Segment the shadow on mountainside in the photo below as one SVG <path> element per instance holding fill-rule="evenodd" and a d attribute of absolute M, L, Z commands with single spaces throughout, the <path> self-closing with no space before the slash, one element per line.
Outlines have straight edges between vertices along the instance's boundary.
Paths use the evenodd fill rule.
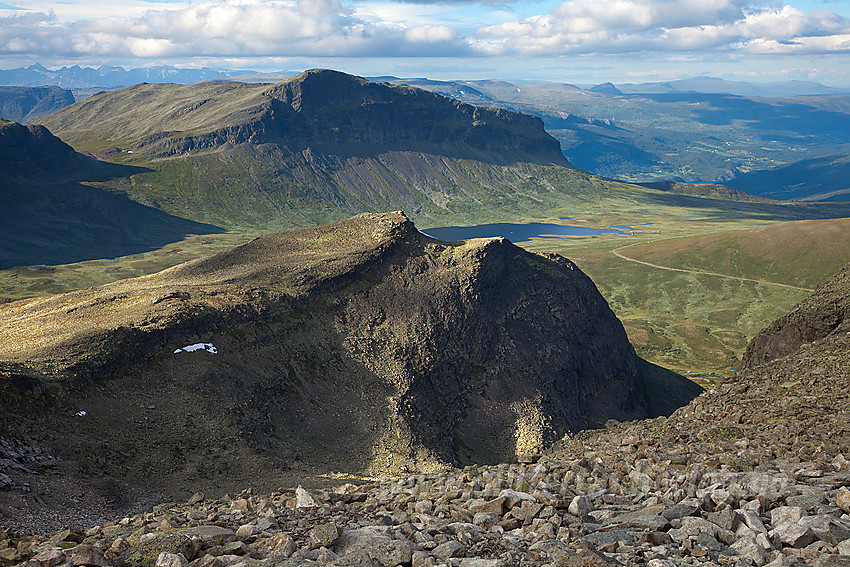
<path fill-rule="evenodd" d="M 122 195 L 78 183 L 71 183 L 43 186 L 21 182 L 4 184 L 0 195 L 5 203 L 0 212 L 0 240 L 4 241 L 0 253 L 0 270 L 16 266 L 46 264 L 61 264 L 147 252 L 180 240 L 190 234 L 209 234 L 225 232 L 222 228 L 177 217 L 151 207 L 137 203 Z"/>
<path fill-rule="evenodd" d="M 643 197 L 649 202 L 653 202 L 666 207 L 681 207 L 710 210 L 712 202 L 716 202 L 715 218 L 751 219 L 777 221 L 788 221 L 813 219 L 844 218 L 850 216 L 850 203 L 795 203 L 781 202 L 774 204 L 724 200 L 677 194 L 647 194 Z"/>

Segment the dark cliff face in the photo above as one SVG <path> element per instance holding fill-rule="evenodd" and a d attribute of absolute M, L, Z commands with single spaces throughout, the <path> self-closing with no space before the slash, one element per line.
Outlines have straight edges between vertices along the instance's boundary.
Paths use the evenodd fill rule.
<path fill-rule="evenodd" d="M 339 224 L 267 236 L 227 252 L 146 277 L 38 301 L 15 303 L 0 309 L 4 337 L 0 357 L 8 375 L 31 376 L 46 390 L 64 392 L 50 422 L 29 426 L 49 437 L 70 424 L 77 433 L 69 446 L 73 451 L 90 450 L 92 444 L 140 448 L 114 455 L 104 472 L 143 484 L 153 479 L 182 478 L 190 467 L 208 467 L 208 479 L 272 478 L 275 472 L 300 462 L 325 470 L 393 471 L 477 462 L 498 462 L 538 450 L 567 432 L 604 423 L 608 418 L 629 419 L 648 415 L 647 397 L 637 373 L 637 360 L 621 325 L 589 279 L 566 259 L 530 254 L 500 238 L 447 244 L 422 236 L 402 214 L 363 215 Z M 216 474 L 213 453 L 245 455 L 238 469 Z M 217 350 L 175 353 L 176 349 L 199 342 L 214 344 Z M 156 443 L 133 425 L 141 420 L 156 425 Z M 9 404 L 7 415 L 21 420 L 19 413 Z M 82 408 L 87 419 L 72 418 Z M 6 395 L 7 402 L 27 397 Z M 134 476 L 146 469 L 150 478 Z"/>
<path fill-rule="evenodd" d="M 795 353 L 804 345 L 832 336 L 837 336 L 850 330 L 850 266 L 846 266 L 829 280 L 818 286 L 813 294 L 795 306 L 792 310 L 759 333 L 749 344 L 743 356 L 739 371 L 745 373 L 769 362 Z"/>

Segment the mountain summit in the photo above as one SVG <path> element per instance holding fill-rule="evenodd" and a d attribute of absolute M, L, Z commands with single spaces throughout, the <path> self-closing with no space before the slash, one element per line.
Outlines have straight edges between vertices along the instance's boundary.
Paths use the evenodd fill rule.
<path fill-rule="evenodd" d="M 475 106 L 413 87 L 376 83 L 335 71 L 310 70 L 276 85 L 213 82 L 190 85 L 142 84 L 119 91 L 99 93 L 47 117 L 41 122 L 66 142 L 106 160 L 145 167 L 151 171 L 112 185 L 135 200 L 183 217 L 227 227 L 254 226 L 286 228 L 340 220 L 359 212 L 405 210 L 415 217 L 456 221 L 469 219 L 470 213 L 513 216 L 549 210 L 571 197 L 571 192 L 604 185 L 602 181 L 572 168 L 561 153 L 559 143 L 545 132 L 541 119 L 506 110 Z"/>
<path fill-rule="evenodd" d="M 21 301 L 0 307 L 0 377 L 3 424 L 10 430 L 39 432 L 41 442 L 70 462 L 88 454 L 105 455 L 98 473 L 149 486 L 225 486 L 242 482 L 269 483 L 289 467 L 329 470 L 386 472 L 508 460 L 536 451 L 570 431 L 653 414 L 649 390 L 639 372 L 639 362 L 621 325 L 589 278 L 566 258 L 529 253 L 501 238 L 448 243 L 426 237 L 401 213 L 361 215 L 337 224 L 264 236 L 231 250 L 147 276 L 44 299 Z M 662 386 L 679 398 L 664 410 L 668 413 L 692 396 L 682 385 Z"/>

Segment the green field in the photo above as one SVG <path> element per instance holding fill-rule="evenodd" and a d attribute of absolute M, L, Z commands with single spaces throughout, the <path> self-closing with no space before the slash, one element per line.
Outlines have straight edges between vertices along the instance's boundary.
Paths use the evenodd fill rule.
<path fill-rule="evenodd" d="M 608 236 L 580 240 L 538 239 L 522 244 L 528 249 L 560 253 L 572 259 L 591 277 L 623 323 L 638 354 L 652 362 L 689 375 L 731 376 L 748 341 L 759 331 L 809 294 L 807 290 L 735 279 L 735 277 L 761 280 L 809 288 L 830 276 L 850 260 L 850 219 L 838 220 L 767 223 L 743 220 L 724 223 L 667 221 L 626 237 Z M 612 251 L 631 244 L 621 252 L 631 258 L 666 267 L 723 274 L 731 277 L 666 270 L 629 261 L 615 256 Z M 659 222 L 647 219 L 640 222 Z"/>

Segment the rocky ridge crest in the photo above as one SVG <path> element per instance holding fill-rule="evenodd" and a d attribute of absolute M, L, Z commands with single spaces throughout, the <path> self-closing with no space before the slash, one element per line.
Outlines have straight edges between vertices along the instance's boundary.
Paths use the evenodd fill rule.
<path fill-rule="evenodd" d="M 77 463 L 83 477 L 114 478 L 150 488 L 222 487 L 249 481 L 268 486 L 288 470 L 393 472 L 435 470 L 456 464 L 509 461 L 540 450 L 569 431 L 600 425 L 610 418 L 629 419 L 659 412 L 638 369 L 638 361 L 621 325 L 588 277 L 566 258 L 528 253 L 502 238 L 446 243 L 422 235 L 402 213 L 360 215 L 342 223 L 260 237 L 235 249 L 147 276 L 48 298 L 21 301 L 0 307 L 0 352 L 2 423 L 8 430 L 35 437 L 65 462 Z M 694 394 L 674 380 L 663 387 L 674 394 L 660 405 L 667 414 Z"/>

